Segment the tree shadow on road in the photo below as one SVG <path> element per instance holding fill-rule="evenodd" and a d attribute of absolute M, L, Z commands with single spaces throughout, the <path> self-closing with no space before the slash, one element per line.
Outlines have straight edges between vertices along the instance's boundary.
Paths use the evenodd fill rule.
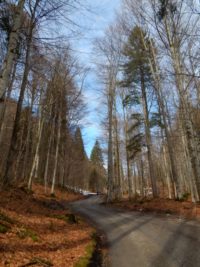
<path fill-rule="evenodd" d="M 194 225 L 189 225 L 183 220 L 178 226 L 172 233 L 169 238 L 166 242 L 162 250 L 158 256 L 148 265 L 151 267 L 195 267 L 200 266 L 200 241 L 199 237 L 200 233 L 200 228 Z"/>

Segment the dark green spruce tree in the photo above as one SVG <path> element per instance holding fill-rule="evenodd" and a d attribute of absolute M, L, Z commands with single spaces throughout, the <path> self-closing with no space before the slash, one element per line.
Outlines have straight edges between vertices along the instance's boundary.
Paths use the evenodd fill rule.
<path fill-rule="evenodd" d="M 106 173 L 105 172 L 104 163 L 103 159 L 102 150 L 100 146 L 98 139 L 97 141 L 96 141 L 91 153 L 90 159 L 92 167 L 91 174 L 90 172 L 89 184 L 90 190 L 95 191 L 102 191 L 104 188 L 106 183 L 105 182 L 105 177 Z"/>
<path fill-rule="evenodd" d="M 87 175 L 88 169 L 87 171 L 88 165 L 88 159 L 85 151 L 84 144 L 80 127 L 77 127 L 74 137 L 74 149 L 73 153 L 74 161 L 74 179 L 75 184 L 78 188 L 85 189 L 87 188 L 87 179 L 88 181 Z"/>
<path fill-rule="evenodd" d="M 75 132 L 75 136 L 74 139 L 75 141 L 76 153 L 79 158 L 79 160 L 83 160 L 87 158 L 87 156 L 85 151 L 84 144 L 81 131 L 80 127 L 78 127 Z"/>
<path fill-rule="evenodd" d="M 103 158 L 102 151 L 98 140 L 96 141 L 91 153 L 90 159 L 93 164 L 98 167 L 99 165 L 99 167 L 103 167 L 104 163 Z"/>

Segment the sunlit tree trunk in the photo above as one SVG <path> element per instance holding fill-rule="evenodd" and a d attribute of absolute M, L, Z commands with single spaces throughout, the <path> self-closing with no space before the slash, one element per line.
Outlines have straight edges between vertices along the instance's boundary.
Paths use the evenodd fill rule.
<path fill-rule="evenodd" d="M 115 114 L 113 120 L 114 120 L 113 124 L 114 132 L 114 139 L 115 161 L 115 165 L 116 163 L 115 170 L 115 177 L 116 181 L 115 196 L 116 199 L 121 199 L 122 197 L 122 190 L 121 173 L 121 166 L 120 149 L 119 131 L 118 128 L 118 120 L 117 116 L 116 103 L 115 104 L 114 110 Z"/>
<path fill-rule="evenodd" d="M 142 99 L 142 103 L 144 116 L 145 126 L 145 135 L 147 148 L 148 160 L 149 166 L 149 170 L 152 187 L 153 192 L 153 196 L 156 197 L 158 196 L 155 173 L 153 165 L 152 144 L 150 128 L 149 114 L 148 107 L 146 92 L 145 84 L 144 79 L 144 74 L 142 68 L 140 73 L 141 77 L 141 83 Z"/>
<path fill-rule="evenodd" d="M 178 92 L 180 100 L 180 119 L 183 132 L 186 136 L 186 144 L 190 159 L 196 186 L 197 187 L 198 197 L 199 199 L 200 193 L 200 163 L 199 158 L 197 154 L 197 150 L 198 145 L 195 141 L 195 135 L 192 123 L 189 100 L 188 101 L 187 89 L 185 89 L 184 82 L 184 77 L 179 75 L 184 72 L 182 68 L 183 65 L 181 59 L 180 52 L 178 47 L 176 47 L 176 43 L 177 39 L 172 39 L 170 29 L 168 23 L 167 18 L 165 18 L 164 23 L 167 35 L 168 40 L 171 57 L 175 75 L 175 79 Z M 175 37 L 178 38 L 178 36 Z"/>
<path fill-rule="evenodd" d="M 33 179 L 36 177 L 37 178 L 38 178 L 37 176 L 39 160 L 39 151 L 41 143 L 42 137 L 43 128 L 44 124 L 44 119 L 41 113 L 40 116 L 38 125 L 37 134 L 36 143 L 36 147 L 33 159 L 32 165 L 28 182 L 28 189 L 31 190 L 32 186 Z"/>
<path fill-rule="evenodd" d="M 126 158 L 126 167 L 127 173 L 128 185 L 129 199 L 132 199 L 133 197 L 133 189 L 131 173 L 130 165 L 129 152 L 127 148 L 128 146 L 128 139 L 129 141 L 128 132 L 128 124 L 127 120 L 126 111 L 124 105 L 123 106 L 123 111 L 124 127 L 125 142 Z M 124 99 L 123 96 L 122 99 Z"/>
<path fill-rule="evenodd" d="M 33 86 L 31 94 L 31 101 L 30 106 L 28 111 L 28 115 L 27 124 L 28 122 L 27 129 L 27 134 L 25 146 L 25 153 L 23 166 L 22 173 L 22 177 L 25 181 L 30 169 L 30 164 L 28 159 L 30 155 L 31 141 L 31 137 L 32 119 L 32 114 L 35 97 L 36 91 L 36 84 L 33 84 Z"/>
<path fill-rule="evenodd" d="M 56 143 L 56 147 L 55 160 L 53 173 L 52 182 L 51 190 L 51 194 L 54 194 L 55 189 L 56 177 L 58 165 L 59 149 L 60 144 L 61 130 L 61 110 L 59 113 L 58 124 L 57 139 Z"/>
<path fill-rule="evenodd" d="M 113 174 L 113 167 L 114 169 L 113 162 L 113 108 L 114 100 L 113 89 L 110 83 L 108 90 L 109 90 L 108 95 L 108 182 L 107 186 L 108 188 L 107 201 L 109 202 L 113 200 L 114 198 L 114 191 L 113 193 L 114 188 L 113 179 L 114 179 Z"/>
<path fill-rule="evenodd" d="M 164 96 L 162 93 L 160 76 L 159 75 L 159 69 L 157 61 L 154 47 L 151 40 L 150 41 L 150 49 L 151 49 L 150 53 L 151 57 L 148 58 L 151 71 L 154 80 L 155 90 L 161 114 L 163 120 L 163 124 L 167 142 L 167 146 L 169 154 L 171 173 L 171 179 L 172 187 L 173 188 L 173 183 L 175 183 L 176 188 L 176 192 L 180 192 L 179 187 L 178 175 L 177 172 L 175 164 L 173 148 L 172 143 L 170 137 L 170 133 L 168 129 L 167 116 L 164 101 Z M 143 41 L 144 48 L 148 51 L 147 45 L 145 41 L 143 34 L 141 30 L 141 37 Z M 173 197 L 174 198 L 175 198 L 175 194 L 174 190 L 172 189 Z"/>
<path fill-rule="evenodd" d="M 50 160 L 50 155 L 52 144 L 53 139 L 55 131 L 55 117 L 51 123 L 52 124 L 51 127 L 50 136 L 48 144 L 47 155 L 45 165 L 44 181 L 45 190 L 45 193 L 47 193 L 48 177 L 49 164 Z"/>

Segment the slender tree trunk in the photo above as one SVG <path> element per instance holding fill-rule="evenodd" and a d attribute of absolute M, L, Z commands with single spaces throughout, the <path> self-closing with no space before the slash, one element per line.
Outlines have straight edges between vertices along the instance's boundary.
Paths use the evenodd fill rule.
<path fill-rule="evenodd" d="M 109 127 L 108 132 L 109 136 L 108 137 L 108 173 L 107 196 L 107 202 L 108 202 L 112 201 L 114 197 L 113 192 L 113 101 L 114 103 L 113 96 L 113 90 L 111 87 L 111 85 L 109 85 L 108 105 L 108 123 Z"/>
<path fill-rule="evenodd" d="M 141 158 L 138 162 L 137 160 L 137 167 L 139 175 L 139 182 L 138 180 L 139 184 L 140 195 L 143 199 L 144 195 L 144 164 L 142 159 Z"/>
<path fill-rule="evenodd" d="M 183 146 L 184 151 L 183 155 L 184 157 L 184 161 L 186 165 L 187 169 L 187 176 L 188 174 L 190 175 L 189 182 L 190 189 L 192 200 L 192 202 L 196 202 L 199 201 L 199 197 L 196 186 L 195 179 L 193 173 L 191 162 L 189 159 L 189 153 L 187 147 L 187 145 L 186 136 L 182 134 L 182 138 L 181 139 Z"/>
<path fill-rule="evenodd" d="M 50 128 L 52 128 L 50 133 L 50 137 L 48 145 L 47 154 L 45 166 L 44 181 L 45 189 L 45 193 L 47 193 L 47 189 L 48 181 L 47 176 L 48 178 L 49 163 L 50 159 L 50 155 L 52 143 L 55 130 L 55 118 L 54 118 L 52 123 L 52 127 Z"/>
<path fill-rule="evenodd" d="M 138 196 L 137 195 L 137 193 L 138 185 L 137 187 L 138 183 L 138 176 L 136 172 L 136 168 L 134 164 L 132 168 L 134 170 L 131 171 L 131 175 L 132 179 L 131 183 L 134 184 L 134 197 Z"/>
<path fill-rule="evenodd" d="M 127 121 L 125 108 L 123 107 L 124 126 L 125 141 L 126 159 L 127 176 L 128 180 L 128 185 L 129 199 L 131 200 L 133 197 L 133 187 L 131 179 L 130 162 L 129 156 L 129 152 L 127 148 L 128 146 L 128 126 Z"/>
<path fill-rule="evenodd" d="M 142 69 L 141 71 L 141 82 L 142 100 L 143 110 L 144 114 L 145 126 L 145 133 L 147 149 L 148 159 L 150 176 L 152 187 L 153 195 L 154 197 L 158 197 L 158 193 L 157 188 L 155 175 L 153 163 L 152 154 L 152 143 L 150 129 L 149 115 L 147 99 L 146 94 L 145 84 L 144 79 L 144 75 Z"/>
<path fill-rule="evenodd" d="M 31 98 L 31 102 L 30 107 L 28 111 L 28 118 L 27 123 L 28 121 L 27 130 L 26 144 L 25 149 L 25 154 L 23 166 L 22 175 L 23 179 L 25 180 L 27 175 L 29 171 L 30 166 L 29 163 L 28 159 L 30 150 L 31 133 L 32 119 L 32 113 L 34 101 L 35 98 L 36 88 L 33 88 L 33 90 Z"/>
<path fill-rule="evenodd" d="M 174 194 L 173 181 L 172 183 L 170 175 L 171 169 L 172 168 L 168 168 L 167 153 L 166 148 L 164 143 L 163 146 L 163 154 L 164 170 L 165 174 L 167 183 L 168 193 L 169 199 L 173 199 L 175 197 Z"/>
<path fill-rule="evenodd" d="M 52 183 L 51 190 L 51 194 L 54 194 L 55 188 L 56 177 L 58 164 L 59 150 L 60 143 L 61 131 L 61 111 L 59 112 L 58 125 L 58 131 L 57 138 L 56 147 L 55 162 L 53 174 Z"/>
<path fill-rule="evenodd" d="M 117 115 L 116 106 L 116 102 L 115 105 L 115 109 L 114 124 L 115 147 L 115 151 L 116 167 L 115 177 L 116 181 L 116 198 L 121 200 L 122 196 L 121 179 L 121 174 L 120 165 L 121 167 L 120 161 L 121 163 L 120 156 L 120 144 L 119 140 L 118 125 Z"/>
<path fill-rule="evenodd" d="M 41 113 L 40 115 L 38 129 L 37 136 L 37 140 L 35 153 L 33 159 L 31 170 L 28 183 L 28 189 L 31 190 L 32 186 L 33 178 L 36 177 L 37 173 L 38 166 L 39 162 L 39 151 L 41 143 L 43 129 L 44 123 L 44 119 Z"/>

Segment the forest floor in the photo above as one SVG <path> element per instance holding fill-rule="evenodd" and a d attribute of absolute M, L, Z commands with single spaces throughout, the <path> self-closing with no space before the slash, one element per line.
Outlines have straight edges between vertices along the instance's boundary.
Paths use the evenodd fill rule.
<path fill-rule="evenodd" d="M 110 206 L 122 209 L 128 211 L 152 212 L 159 213 L 157 214 L 177 215 L 182 218 L 189 219 L 200 219 L 200 203 L 196 204 L 191 202 L 192 201 L 178 201 L 167 199 L 155 198 L 157 199 L 145 199 L 147 198 L 141 199 L 131 200 L 131 201 L 126 198 L 124 198 L 124 199 L 120 201 L 116 201 L 108 205 Z"/>
<path fill-rule="evenodd" d="M 18 267 L 33 266 L 35 267 L 40 266 L 70 267 L 75 266 L 83 266 L 76 263 L 81 261 L 86 261 L 88 256 L 94 246 L 94 229 L 79 217 L 75 216 L 66 208 L 66 204 L 73 201 L 82 199 L 82 196 L 57 189 L 55 193 L 56 197 L 53 198 L 44 194 L 44 188 L 39 185 L 33 185 L 33 194 L 28 194 L 24 188 L 14 188 L 8 191 L 0 192 L 0 266 Z"/>

